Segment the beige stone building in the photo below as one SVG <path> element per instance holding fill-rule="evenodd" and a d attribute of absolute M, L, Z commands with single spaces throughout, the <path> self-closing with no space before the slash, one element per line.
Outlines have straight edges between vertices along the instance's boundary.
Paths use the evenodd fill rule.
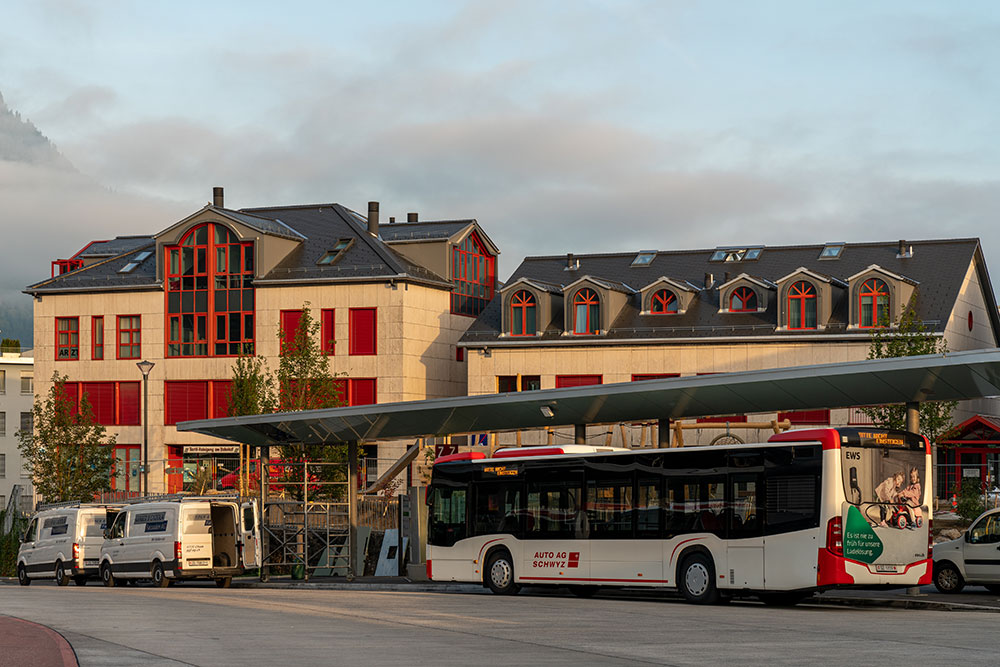
<path fill-rule="evenodd" d="M 934 241 L 723 248 L 705 250 L 527 257 L 460 341 L 468 351 L 469 393 L 474 394 L 636 381 L 654 377 L 683 376 L 862 360 L 868 355 L 871 330 L 895 323 L 908 304 L 926 328 L 945 339 L 952 351 L 997 347 L 1000 335 L 997 305 L 978 239 Z M 870 423 L 857 408 L 749 415 L 717 416 L 684 433 L 685 442 L 707 442 L 727 430 L 748 441 L 767 437 L 768 430 L 741 429 L 740 423 L 789 419 L 794 425 Z M 590 426 L 588 439 L 635 446 L 657 442 L 656 425 Z M 997 406 L 986 401 L 960 404 L 955 423 L 977 413 L 996 414 Z M 522 434 L 521 442 L 571 442 L 572 428 L 553 434 Z"/>
<path fill-rule="evenodd" d="M 415 213 L 404 223 L 379 224 L 378 203 L 371 203 L 366 217 L 337 204 L 241 209 L 225 208 L 221 188 L 215 190 L 212 204 L 150 236 L 127 236 L 92 243 L 69 259 L 53 262 L 52 276 L 25 289 L 33 296 L 37 394 L 48 392 L 54 371 L 67 377 L 67 390 L 76 401 L 86 393 L 100 422 L 117 434 L 115 489 L 137 492 L 143 432 L 140 361 L 154 362 L 148 381 L 149 492 L 182 490 L 202 465 L 211 468 L 216 483 L 232 468 L 233 444 L 176 429 L 178 421 L 226 415 L 232 364 L 240 354 L 260 354 L 275 368 L 280 347 L 279 330 L 295 331 L 305 303 L 321 326 L 321 344 L 329 357 L 330 369 L 341 377 L 344 401 L 352 405 L 463 395 L 467 391 L 465 362 L 456 342 L 494 295 L 497 249 L 475 220 L 419 222 Z M 391 461 L 400 454 L 404 443 L 367 447 L 367 457 Z"/>

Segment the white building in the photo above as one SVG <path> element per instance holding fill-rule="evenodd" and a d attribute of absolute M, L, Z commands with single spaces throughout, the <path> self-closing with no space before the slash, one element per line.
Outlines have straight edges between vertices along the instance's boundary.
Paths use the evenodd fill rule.
<path fill-rule="evenodd" d="M 29 474 L 25 471 L 18 448 L 17 431 L 23 428 L 30 428 L 33 402 L 33 358 L 16 352 L 4 352 L 0 358 L 0 506 L 6 509 L 14 487 L 20 484 L 21 490 L 19 503 L 22 511 L 30 511 L 32 507 L 32 487 Z"/>

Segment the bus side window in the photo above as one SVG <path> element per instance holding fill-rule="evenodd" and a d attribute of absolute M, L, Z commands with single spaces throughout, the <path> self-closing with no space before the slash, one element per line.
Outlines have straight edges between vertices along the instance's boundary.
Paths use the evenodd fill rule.
<path fill-rule="evenodd" d="M 644 478 L 640 477 L 638 481 L 636 509 L 637 515 L 637 538 L 656 538 L 660 536 L 662 519 L 664 512 L 664 500 L 661 495 L 660 478 Z"/>
<path fill-rule="evenodd" d="M 766 513 L 765 534 L 772 535 L 819 526 L 818 499 L 818 478 L 814 475 L 777 475 L 769 474 L 766 479 Z"/>
<path fill-rule="evenodd" d="M 521 491 L 519 484 L 490 484 L 484 483 L 476 486 L 476 501 L 473 519 L 473 535 L 507 534 L 516 535 L 520 533 L 519 526 Z"/>
<path fill-rule="evenodd" d="M 589 533 L 577 537 L 628 539 L 632 539 L 633 497 L 632 478 L 631 474 L 624 476 L 612 473 L 603 478 L 591 479 L 588 475 L 586 506 L 587 526 L 584 532 Z"/>
<path fill-rule="evenodd" d="M 527 538 L 557 538 L 570 539 L 587 535 L 586 516 L 583 510 L 582 489 L 580 483 L 568 482 L 536 482 L 528 484 L 526 522 L 524 530 Z"/>
<path fill-rule="evenodd" d="M 760 498 L 759 493 L 760 487 L 758 475 L 752 474 L 735 474 L 730 477 L 730 500 L 726 512 L 729 523 L 729 538 L 757 537 L 762 534 L 762 513 L 759 508 Z"/>

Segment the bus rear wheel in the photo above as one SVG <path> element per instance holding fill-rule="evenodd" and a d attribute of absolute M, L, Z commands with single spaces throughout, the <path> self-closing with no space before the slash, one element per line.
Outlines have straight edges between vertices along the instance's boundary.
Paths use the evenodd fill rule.
<path fill-rule="evenodd" d="M 508 551 L 500 550 L 492 553 L 488 559 L 485 573 L 488 586 L 494 594 L 511 595 L 519 592 L 520 586 L 515 583 L 513 560 Z"/>
<path fill-rule="evenodd" d="M 682 594 L 688 602 L 696 604 L 716 604 L 719 600 L 719 593 L 715 583 L 715 569 L 710 557 L 702 553 L 694 553 L 683 560 L 679 570 L 678 585 Z"/>

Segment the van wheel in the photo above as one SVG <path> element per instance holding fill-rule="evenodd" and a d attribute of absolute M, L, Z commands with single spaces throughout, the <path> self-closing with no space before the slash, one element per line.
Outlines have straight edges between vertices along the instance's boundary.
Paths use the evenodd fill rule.
<path fill-rule="evenodd" d="M 17 576 L 20 586 L 26 586 L 30 585 L 31 581 L 27 574 L 24 564 L 19 564 L 17 568 Z"/>
<path fill-rule="evenodd" d="M 77 586 L 86 586 L 88 578 L 86 575 L 78 575 L 73 577 L 74 584 Z"/>
<path fill-rule="evenodd" d="M 222 588 L 231 588 L 232 577 L 220 577 L 215 580 L 217 587 Z"/>
<path fill-rule="evenodd" d="M 58 586 L 67 586 L 69 582 L 69 577 L 62 562 L 58 560 L 55 565 L 54 575 L 55 581 Z"/>
<path fill-rule="evenodd" d="M 963 577 L 954 565 L 945 561 L 935 567 L 934 576 L 934 584 L 938 591 L 944 593 L 959 593 L 964 587 L 965 583 Z"/>
<path fill-rule="evenodd" d="M 154 587 L 158 587 L 163 588 L 168 586 L 168 581 L 162 563 L 158 560 L 153 562 L 151 570 L 151 577 Z"/>
<path fill-rule="evenodd" d="M 487 583 L 492 592 L 496 594 L 511 595 L 518 593 L 521 587 L 515 582 L 512 558 L 508 552 L 503 550 L 494 551 L 488 560 L 486 570 Z"/>
<path fill-rule="evenodd" d="M 109 563 L 105 562 L 100 565 L 100 573 L 103 584 L 107 587 L 115 587 L 116 581 L 110 567 Z"/>
<path fill-rule="evenodd" d="M 716 604 L 719 600 L 719 593 L 715 583 L 715 570 L 711 558 L 702 553 L 694 553 L 683 560 L 682 564 L 679 570 L 678 583 L 681 592 L 687 601 L 696 604 Z"/>

